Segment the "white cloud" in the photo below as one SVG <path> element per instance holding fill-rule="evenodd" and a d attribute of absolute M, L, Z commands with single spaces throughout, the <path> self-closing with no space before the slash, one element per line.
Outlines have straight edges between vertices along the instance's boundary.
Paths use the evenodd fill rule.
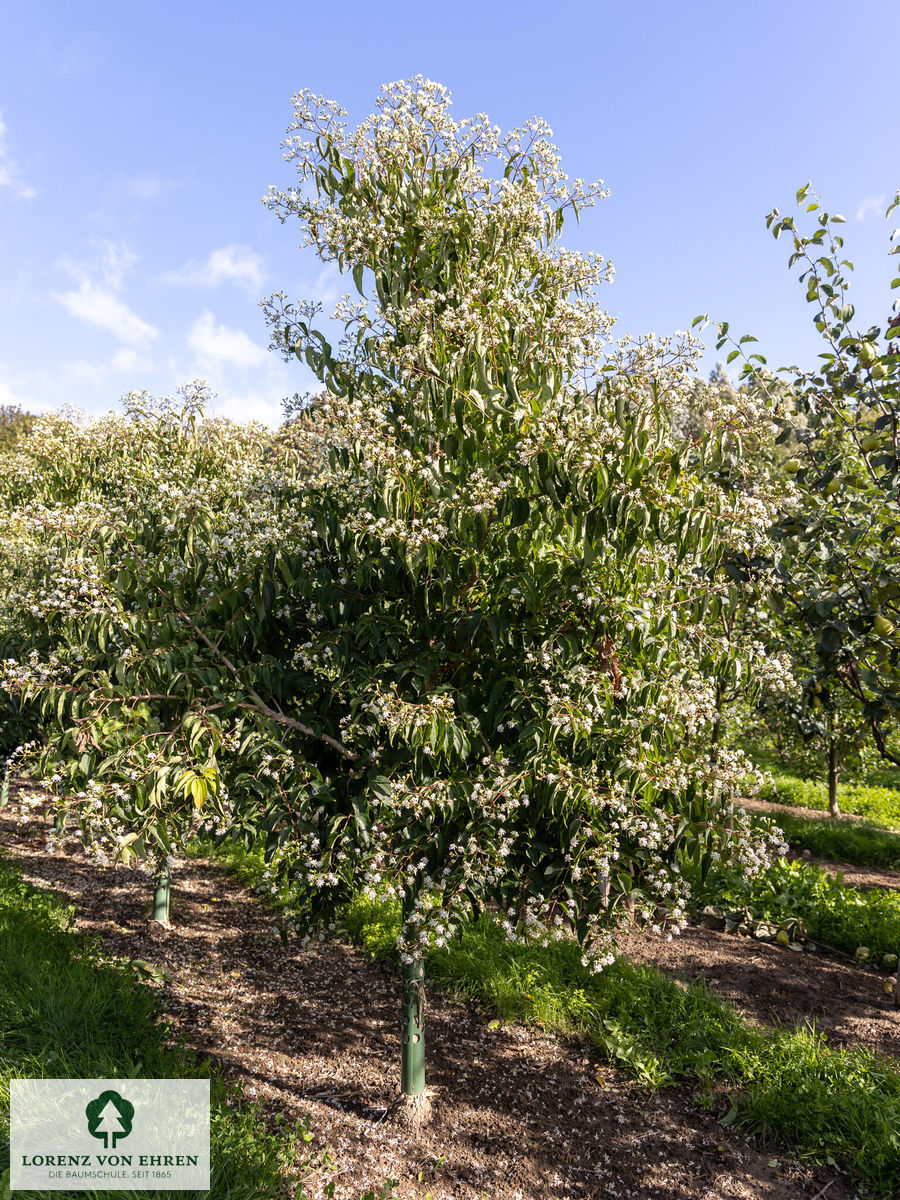
<path fill-rule="evenodd" d="M 335 303 L 343 293 L 347 291 L 346 280 L 342 280 L 341 273 L 335 263 L 328 263 L 319 273 L 316 278 L 309 298 L 325 306 Z"/>
<path fill-rule="evenodd" d="M 144 200 L 156 198 L 171 185 L 170 181 L 161 179 L 153 174 L 127 179 L 123 185 L 123 190 L 128 197 Z"/>
<path fill-rule="evenodd" d="M 129 347 L 122 347 L 113 354 L 110 363 L 111 368 L 115 371 L 124 372 L 132 372 L 136 371 L 147 372 L 155 369 L 155 363 L 146 356 Z"/>
<path fill-rule="evenodd" d="M 99 328 L 109 331 L 121 341 L 134 346 L 144 346 L 157 337 L 157 330 L 138 316 L 109 289 L 97 285 L 85 279 L 77 290 L 63 293 L 53 293 L 53 298 L 75 317 Z"/>
<path fill-rule="evenodd" d="M 202 365 L 214 368 L 224 362 L 243 368 L 261 365 L 267 358 L 265 350 L 251 340 L 243 331 L 216 324 L 212 313 L 206 310 L 192 327 L 187 338 L 188 344 Z"/>
<path fill-rule="evenodd" d="M 37 194 L 34 188 L 25 181 L 14 157 L 7 136 L 7 127 L 0 114 L 0 187 L 10 187 L 20 199 L 33 199 Z"/>
<path fill-rule="evenodd" d="M 265 276 L 262 257 L 247 246 L 231 244 L 213 250 L 205 262 L 190 261 L 177 271 L 167 272 L 163 277 L 166 282 L 214 287 L 224 282 L 232 282 L 242 285 L 252 292 L 258 292 L 262 286 Z"/>
<path fill-rule="evenodd" d="M 858 221 L 863 221 L 869 213 L 881 214 L 885 206 L 885 197 L 882 193 L 881 195 L 865 197 L 859 206 L 856 215 Z"/>
<path fill-rule="evenodd" d="M 43 400 L 32 394 L 21 391 L 17 385 L 13 386 L 5 382 L 0 377 L 0 406 L 16 407 L 33 414 L 38 414 L 54 410 L 59 405 L 55 402 L 50 402 Z M 0 367 L 0 373 L 4 369 Z"/>
<path fill-rule="evenodd" d="M 33 406 L 33 401 L 29 398 L 16 392 L 12 387 L 0 379 L 0 407 L 19 407 L 26 410 Z"/>
<path fill-rule="evenodd" d="M 219 397 L 213 402 L 211 409 L 215 414 L 240 423 L 256 421 L 274 428 L 280 427 L 284 421 L 284 414 L 281 400 L 257 391 L 252 390 L 242 394 L 228 394 Z"/>
<path fill-rule="evenodd" d="M 107 362 L 90 362 L 84 359 L 79 359 L 64 363 L 60 369 L 61 377 L 67 382 L 85 383 L 96 386 L 105 385 L 114 375 L 127 375 L 129 385 L 136 385 L 135 375 L 139 372 L 144 376 L 156 369 L 154 361 L 129 346 L 125 346 L 115 351 Z"/>
<path fill-rule="evenodd" d="M 53 298 L 72 315 L 85 322 L 108 331 L 128 346 L 145 346 L 158 336 L 158 331 L 135 313 L 117 294 L 121 288 L 124 277 L 136 261 L 136 256 L 123 245 L 110 242 L 102 242 L 99 260 L 91 265 L 79 264 L 64 256 L 60 265 L 80 285 L 74 290 L 52 293 Z"/>

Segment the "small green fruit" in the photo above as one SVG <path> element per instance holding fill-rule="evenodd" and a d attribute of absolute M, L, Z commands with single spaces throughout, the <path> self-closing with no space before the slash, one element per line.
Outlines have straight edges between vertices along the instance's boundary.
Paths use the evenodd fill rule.
<path fill-rule="evenodd" d="M 858 355 L 858 361 L 861 367 L 869 367 L 873 365 L 878 357 L 876 348 L 871 342 L 861 342 Z"/>
<path fill-rule="evenodd" d="M 841 485 L 841 481 L 838 477 L 834 477 L 829 480 L 824 489 L 824 493 L 826 496 L 830 496 L 836 493 L 839 489 Z"/>
<path fill-rule="evenodd" d="M 785 473 L 789 475 L 794 475 L 799 471 L 801 464 L 799 460 L 795 458 L 792 458 L 785 461 L 784 468 Z"/>
<path fill-rule="evenodd" d="M 860 444 L 862 449 L 867 452 L 877 449 L 881 443 L 881 436 L 875 433 L 872 433 L 867 435 L 862 439 Z"/>
<path fill-rule="evenodd" d="M 879 361 L 874 364 L 871 369 L 871 374 L 874 379 L 879 380 L 884 378 L 886 374 L 886 369 L 883 363 Z"/>
<path fill-rule="evenodd" d="M 876 635 L 880 637 L 889 637 L 894 631 L 894 624 L 880 613 L 877 613 L 874 619 L 873 626 L 873 630 Z"/>

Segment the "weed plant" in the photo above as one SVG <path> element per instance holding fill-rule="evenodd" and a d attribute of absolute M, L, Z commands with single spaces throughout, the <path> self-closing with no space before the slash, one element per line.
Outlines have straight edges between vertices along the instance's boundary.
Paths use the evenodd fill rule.
<path fill-rule="evenodd" d="M 844 885 L 842 873 L 835 877 L 820 867 L 786 859 L 776 859 L 771 866 L 752 879 L 732 871 L 711 872 L 703 886 L 695 892 L 699 903 L 712 902 L 727 911 L 746 911 L 755 919 L 782 925 L 792 920 L 802 920 L 811 939 L 852 956 L 861 945 L 869 948 L 872 962 L 879 961 L 882 955 L 900 953 L 900 892 L 881 888 L 861 889 Z"/>

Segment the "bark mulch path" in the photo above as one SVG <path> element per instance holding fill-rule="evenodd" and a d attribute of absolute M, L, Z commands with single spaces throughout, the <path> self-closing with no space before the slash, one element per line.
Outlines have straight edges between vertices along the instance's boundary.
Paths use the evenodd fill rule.
<path fill-rule="evenodd" d="M 767 1025 L 813 1023 L 836 1046 L 860 1045 L 900 1058 L 900 1012 L 883 992 L 884 975 L 861 968 L 843 957 L 807 952 L 799 953 L 777 945 L 692 925 L 670 944 L 643 934 L 632 934 L 620 944 L 628 957 L 684 979 L 704 981 L 719 995 L 731 1001 L 748 1018 Z M 804 859 L 835 874 L 842 871 L 846 885 L 900 887 L 900 872 L 835 863 L 826 860 Z M 745 808 L 775 815 L 784 810 L 802 817 L 830 816 L 826 813 L 754 799 L 741 799 L 738 803 Z"/>
<path fill-rule="evenodd" d="M 158 998 L 175 1031 L 263 1102 L 268 1119 L 282 1114 L 289 1125 L 309 1114 L 315 1143 L 332 1157 L 306 1184 L 311 1200 L 318 1200 L 332 1181 L 336 1200 L 356 1200 L 391 1177 L 400 1181 L 399 1200 L 796 1200 L 801 1197 L 850 1200 L 854 1190 L 828 1170 L 808 1167 L 771 1148 L 762 1150 L 693 1105 L 687 1090 L 669 1089 L 655 1096 L 604 1064 L 580 1042 L 517 1026 L 488 1029 L 490 1013 L 432 994 L 428 1011 L 428 1057 L 434 1107 L 431 1123 L 412 1133 L 383 1118 L 397 1087 L 398 989 L 390 967 L 373 962 L 350 946 L 331 941 L 306 950 L 282 946 L 262 905 L 222 870 L 204 859 L 183 864 L 175 875 L 171 926 L 150 923 L 148 879 L 137 871 L 96 867 L 70 838 L 63 853 L 46 850 L 47 825 L 38 805 L 28 806 L 28 784 L 13 788 L 11 807 L 0 811 L 0 848 L 18 862 L 29 882 L 58 889 L 75 904 L 77 928 L 100 936 L 106 953 L 149 962 L 172 973 Z M 680 948 L 690 956 L 690 938 Z"/>
<path fill-rule="evenodd" d="M 900 1058 L 900 1012 L 893 1004 L 893 998 L 883 994 L 884 975 L 837 959 L 806 951 L 796 952 L 775 944 L 692 925 L 670 943 L 638 932 L 619 941 L 624 954 L 633 961 L 651 965 L 682 979 L 706 982 L 714 992 L 733 1003 L 749 1020 L 768 1025 L 814 1024 L 834 1046 L 863 1046 Z"/>

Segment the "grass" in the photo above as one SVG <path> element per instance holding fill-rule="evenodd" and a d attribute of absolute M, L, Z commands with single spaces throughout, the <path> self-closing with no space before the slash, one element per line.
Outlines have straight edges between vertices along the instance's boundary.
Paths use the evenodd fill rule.
<path fill-rule="evenodd" d="M 455 944 L 427 955 L 428 978 L 445 988 L 486 1003 L 503 1018 L 585 1035 L 610 1059 L 653 1088 L 684 1081 L 696 1085 L 709 1102 L 715 1088 L 727 1087 L 730 1103 L 722 1123 L 734 1123 L 786 1145 L 801 1155 L 822 1163 L 830 1159 L 851 1170 L 879 1196 L 895 1197 L 900 1189 L 900 1073 L 892 1061 L 864 1050 L 832 1050 L 821 1035 L 809 1028 L 763 1030 L 746 1022 L 733 1008 L 702 985 L 680 983 L 651 968 L 636 966 L 621 959 L 597 977 L 582 966 L 580 949 L 568 941 L 544 947 L 510 945 L 494 922 L 484 917 L 466 929 Z M 393 958 L 399 916 L 396 906 L 357 899 L 345 913 L 351 934 L 375 956 Z"/>
<path fill-rule="evenodd" d="M 211 1187 L 209 1193 L 162 1191 L 118 1192 L 126 1200 L 210 1195 L 219 1200 L 271 1200 L 292 1195 L 287 1178 L 296 1161 L 293 1145 L 304 1146 L 311 1136 L 304 1127 L 275 1134 L 266 1130 L 258 1108 L 241 1100 L 240 1092 L 183 1049 L 164 1048 L 165 1029 L 158 1016 L 156 995 L 137 980 L 128 964 L 99 961 L 96 945 L 72 930 L 72 909 L 55 894 L 26 884 L 13 866 L 0 858 L 0 1196 L 8 1194 L 3 1181 L 9 1165 L 9 1078 L 172 1078 L 211 1077 Z M 78 1192 L 88 1200 L 104 1200 L 108 1191 Z M 28 1192 L 32 1197 L 58 1197 L 60 1192 Z M 306 1195 L 301 1185 L 296 1200 Z"/>
<path fill-rule="evenodd" d="M 889 869 L 900 869 L 900 834 L 886 830 L 868 822 L 852 821 L 841 819 L 800 818 L 786 813 L 775 815 L 776 823 L 782 830 L 791 848 L 796 851 L 807 850 L 816 857 L 855 865 Z"/>
<path fill-rule="evenodd" d="M 846 783 L 838 786 L 838 802 L 844 812 L 866 817 L 874 823 L 888 829 L 900 830 L 900 791 L 894 788 L 855 783 Z M 793 775 L 775 774 L 772 782 L 761 790 L 760 797 L 777 803 L 825 811 L 828 807 L 827 786 L 822 782 L 803 779 Z"/>
<path fill-rule="evenodd" d="M 853 955 L 861 945 L 870 949 L 872 962 L 877 963 L 883 955 L 900 953 L 900 892 L 880 888 L 860 889 L 843 885 L 842 876 L 836 878 L 822 868 L 796 861 L 778 859 L 753 879 L 727 870 L 711 873 L 702 889 L 694 889 L 698 903 L 713 902 L 725 911 L 745 911 L 756 920 L 766 920 L 780 926 L 794 919 L 802 921 L 810 937 L 830 948 Z"/>
<path fill-rule="evenodd" d="M 742 747 L 759 769 L 772 774 L 806 778 L 811 774 L 809 761 L 786 754 L 780 754 L 769 746 L 745 742 Z M 840 777 L 848 784 L 861 784 L 891 789 L 900 791 L 900 768 L 885 761 L 874 765 L 868 763 L 864 769 L 861 764 L 844 763 Z M 826 768 L 823 755 L 820 772 L 811 772 L 824 781 Z"/>
<path fill-rule="evenodd" d="M 653 968 L 635 966 L 621 958 L 598 977 L 582 966 L 580 949 L 569 941 L 543 947 L 510 945 L 492 920 L 485 918 L 464 928 L 461 937 L 444 949 L 431 951 L 426 959 L 428 980 L 453 994 L 471 997 L 489 1006 L 501 1018 L 579 1034 L 591 1040 L 607 1058 L 653 1089 L 684 1081 L 696 1087 L 701 1102 L 712 1104 L 724 1087 L 730 1101 L 722 1119 L 779 1142 L 800 1155 L 819 1162 L 833 1161 L 854 1172 L 876 1195 L 888 1198 L 900 1194 L 900 1073 L 892 1061 L 864 1050 L 832 1050 L 823 1036 L 810 1028 L 763 1030 L 746 1022 L 737 1011 L 701 985 L 676 982 Z M 395 960 L 399 917 L 397 905 L 358 898 L 343 913 L 349 934 L 375 957 Z M 264 869 L 262 855 L 225 842 L 214 849 L 204 846 L 248 885 L 260 885 Z"/>

